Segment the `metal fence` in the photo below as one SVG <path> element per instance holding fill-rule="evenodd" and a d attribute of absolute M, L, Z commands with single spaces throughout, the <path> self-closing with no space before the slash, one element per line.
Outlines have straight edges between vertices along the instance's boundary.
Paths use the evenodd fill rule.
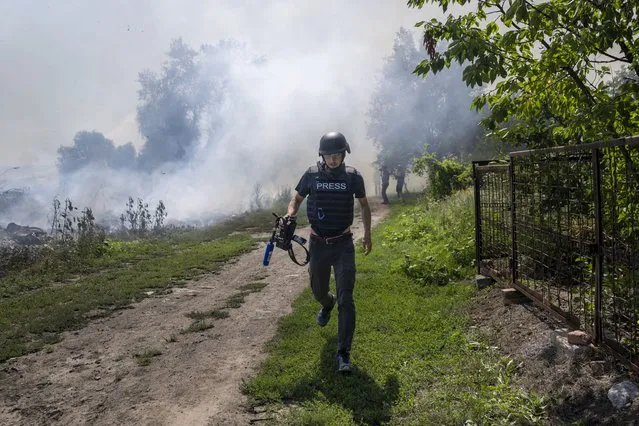
<path fill-rule="evenodd" d="M 611 348 L 637 369 L 639 361 L 639 136 L 594 144 L 515 152 L 510 154 L 510 161 L 505 164 L 484 161 L 474 162 L 476 237 L 478 272 L 513 286 L 550 311 L 561 316 L 573 327 L 587 330 L 592 333 L 597 344 Z"/>

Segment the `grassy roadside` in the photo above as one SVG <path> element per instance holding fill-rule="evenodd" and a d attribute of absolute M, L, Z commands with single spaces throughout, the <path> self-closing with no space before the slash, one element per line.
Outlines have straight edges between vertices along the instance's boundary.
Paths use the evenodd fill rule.
<path fill-rule="evenodd" d="M 61 332 L 80 328 L 91 318 L 108 315 L 148 296 L 151 291 L 155 294 L 167 291 L 203 274 L 214 272 L 226 262 L 240 254 L 254 248 L 257 241 L 251 233 L 271 231 L 274 220 L 269 209 L 235 217 L 228 221 L 203 229 L 167 230 L 164 235 L 153 238 L 129 241 L 109 240 L 105 255 L 85 262 L 53 262 L 48 257 L 22 270 L 10 273 L 0 278 L 0 363 L 10 358 L 38 350 L 48 344 L 58 341 Z M 277 206 L 275 211 L 283 212 L 286 206 Z"/>
<path fill-rule="evenodd" d="M 336 317 L 324 329 L 315 326 L 314 317 L 318 307 L 308 289 L 295 301 L 293 313 L 281 321 L 278 334 L 269 345 L 270 355 L 258 375 L 242 386 L 254 405 L 265 405 L 274 412 L 277 424 L 332 425 L 365 424 L 428 425 L 467 424 L 532 424 L 542 422 L 545 417 L 544 398 L 529 394 L 510 385 L 518 367 L 512 359 L 502 357 L 470 332 L 464 312 L 475 290 L 466 278 L 473 274 L 472 209 L 472 193 L 462 192 L 438 204 L 415 200 L 401 205 L 393 205 L 390 217 L 373 231 L 374 251 L 368 256 L 357 255 L 358 275 L 355 293 L 358 316 L 352 358 L 356 369 L 350 377 L 335 374 Z"/>

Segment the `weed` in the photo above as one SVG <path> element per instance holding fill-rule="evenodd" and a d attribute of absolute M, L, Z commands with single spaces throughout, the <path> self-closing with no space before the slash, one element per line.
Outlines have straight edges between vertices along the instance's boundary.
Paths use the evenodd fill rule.
<path fill-rule="evenodd" d="M 117 372 L 114 379 L 114 383 L 116 383 L 120 381 L 126 376 L 130 373 L 127 371 L 120 371 L 118 372 Z"/>
<path fill-rule="evenodd" d="M 250 293 L 244 292 L 240 292 L 242 293 L 237 293 L 228 298 L 226 301 L 225 307 L 228 308 L 238 308 L 243 304 L 245 300 L 245 296 L 249 294 Z"/>
<path fill-rule="evenodd" d="M 162 200 L 160 200 L 157 207 L 156 208 L 154 216 L 154 230 L 158 231 L 164 227 L 164 221 L 168 214 L 166 210 L 166 208 Z"/>
<path fill-rule="evenodd" d="M 205 320 L 197 320 L 193 322 L 186 328 L 181 331 L 182 334 L 199 332 L 204 331 L 210 329 L 214 327 L 213 323 Z"/>
<path fill-rule="evenodd" d="M 229 317 L 228 311 L 220 310 L 205 311 L 207 312 L 197 311 L 191 312 L 185 315 L 189 318 L 196 320 L 202 320 L 208 318 L 222 319 Z"/>
<path fill-rule="evenodd" d="M 151 214 L 149 210 L 149 205 L 139 198 L 136 203 L 133 198 L 129 196 L 126 206 L 126 211 L 120 215 L 121 228 L 126 231 L 128 223 L 128 231 L 132 234 L 138 236 L 144 236 L 152 229 L 157 232 L 163 228 L 165 219 L 168 215 L 165 204 L 162 200 L 159 201 L 153 216 Z"/>
<path fill-rule="evenodd" d="M 394 264 L 395 271 L 400 271 L 415 281 L 425 285 L 445 285 L 452 281 L 462 279 L 469 274 L 474 262 L 474 252 L 472 192 L 468 190 L 456 193 L 444 202 L 426 200 L 420 205 L 406 209 L 400 213 L 395 223 L 387 227 L 383 236 L 385 242 L 381 245 L 392 248 L 402 254 L 401 263 L 398 258 Z"/>
<path fill-rule="evenodd" d="M 171 334 L 168 338 L 166 337 L 163 339 L 168 343 L 174 343 L 178 341 L 177 336 L 175 334 Z"/>
<path fill-rule="evenodd" d="M 239 287 L 239 291 L 240 290 L 244 292 L 252 293 L 261 291 L 263 288 L 267 286 L 267 283 L 261 282 L 252 282 Z"/>
<path fill-rule="evenodd" d="M 289 187 L 284 186 L 279 188 L 276 194 L 273 199 L 272 204 L 273 205 L 278 205 L 287 203 L 291 200 L 292 194 L 291 188 Z"/>
<path fill-rule="evenodd" d="M 264 199 L 264 195 L 262 190 L 262 186 L 259 182 L 254 184 L 251 196 L 250 203 L 250 210 L 252 211 L 259 210 L 263 209 L 264 205 L 263 201 Z"/>
<path fill-rule="evenodd" d="M 136 359 L 137 364 L 140 366 L 147 366 L 151 364 L 152 358 L 159 356 L 163 353 L 162 352 L 158 350 L 154 349 L 150 349 L 141 353 L 136 353 L 134 356 Z"/>

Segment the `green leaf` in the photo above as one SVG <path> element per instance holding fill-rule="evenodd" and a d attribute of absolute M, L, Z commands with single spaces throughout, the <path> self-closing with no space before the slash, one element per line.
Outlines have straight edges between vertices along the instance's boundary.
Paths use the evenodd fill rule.
<path fill-rule="evenodd" d="M 527 5 L 525 1 L 522 1 L 517 9 L 515 14 L 517 21 L 522 22 L 524 22 L 528 20 L 528 12 Z"/>

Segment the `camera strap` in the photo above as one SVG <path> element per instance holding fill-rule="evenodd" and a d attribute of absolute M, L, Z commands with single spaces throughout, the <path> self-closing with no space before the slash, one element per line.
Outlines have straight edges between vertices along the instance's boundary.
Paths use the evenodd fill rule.
<path fill-rule="evenodd" d="M 304 250 L 306 254 L 306 258 L 303 263 L 298 262 L 293 251 L 292 246 L 288 249 L 288 252 L 289 256 L 293 262 L 300 266 L 305 266 L 310 260 L 310 254 L 308 250 L 305 246 L 306 241 L 304 238 L 297 236 L 299 235 L 294 235 L 292 239 L 292 241 L 294 241 L 301 246 Z"/>
<path fill-rule="evenodd" d="M 300 266 L 306 265 L 310 260 L 310 254 L 308 250 L 305 246 L 307 240 L 299 236 L 294 234 L 296 223 L 294 218 L 286 217 L 281 217 L 274 213 L 275 219 L 275 224 L 270 241 L 276 246 L 287 251 L 292 261 Z M 300 245 L 304 250 L 306 254 L 306 259 L 301 263 L 297 259 L 294 252 L 292 243 L 293 241 Z"/>

